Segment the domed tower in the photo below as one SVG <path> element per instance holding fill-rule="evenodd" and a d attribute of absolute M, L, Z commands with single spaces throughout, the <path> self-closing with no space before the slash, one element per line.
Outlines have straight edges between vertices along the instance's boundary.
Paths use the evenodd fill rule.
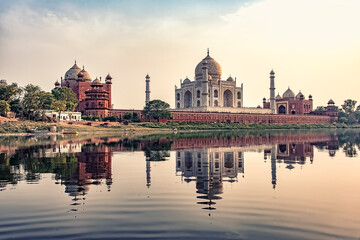
<path fill-rule="evenodd" d="M 98 78 L 96 78 L 91 84 L 91 89 L 85 91 L 86 97 L 85 102 L 85 106 L 86 112 L 90 115 L 97 115 L 101 117 L 103 117 L 107 116 L 107 111 L 110 107 L 109 102 L 109 92 L 104 89 L 104 86 Z"/>
<path fill-rule="evenodd" d="M 105 86 L 104 86 L 106 90 L 107 92 L 108 90 L 109 96 L 109 108 L 113 108 L 112 103 L 112 77 L 108 72 L 108 74 L 105 79 Z"/>

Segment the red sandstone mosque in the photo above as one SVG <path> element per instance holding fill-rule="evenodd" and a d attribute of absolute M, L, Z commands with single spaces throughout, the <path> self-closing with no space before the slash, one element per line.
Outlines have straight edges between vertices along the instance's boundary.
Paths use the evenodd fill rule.
<path fill-rule="evenodd" d="M 329 102 L 325 112 L 317 115 L 313 113 L 313 100 L 310 94 L 307 100 L 301 92 L 296 95 L 289 87 L 281 97 L 279 94 L 275 97 L 275 74 L 272 69 L 270 73 L 270 96 L 269 100 L 263 99 L 263 107 L 251 108 L 247 108 L 243 107 L 243 85 L 241 82 L 241 87 L 236 87 L 237 78 L 228 77 L 226 80 L 222 79 L 222 70 L 220 64 L 211 57 L 208 49 L 206 57 L 199 62 L 195 69 L 195 77 L 193 81 L 186 77 L 184 81 L 180 81 L 180 87 L 175 86 L 175 104 L 176 108 L 170 111 L 172 116 L 171 121 L 202 122 L 228 122 L 269 124 L 274 123 L 331 123 L 337 121 L 337 108 L 332 100 Z M 146 121 L 140 110 L 113 109 L 111 92 L 112 78 L 109 73 L 105 78 L 105 82 L 97 78 L 93 80 L 88 72 L 83 68 L 78 67 L 75 60 L 75 64 L 65 73 L 65 78 L 61 77 L 61 83 L 57 81 L 54 88 L 64 87 L 68 87 L 72 89 L 79 101 L 76 110 L 85 115 L 96 115 L 101 117 L 114 116 L 121 118 L 128 112 L 136 112 L 142 121 Z M 146 85 L 145 98 L 145 105 L 150 101 L 150 76 L 147 74 L 145 78 Z"/>

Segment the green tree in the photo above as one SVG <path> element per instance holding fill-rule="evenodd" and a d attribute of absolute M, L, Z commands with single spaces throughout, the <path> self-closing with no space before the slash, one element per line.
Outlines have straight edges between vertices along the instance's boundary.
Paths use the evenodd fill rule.
<path fill-rule="evenodd" d="M 24 118 L 34 120 L 39 120 L 37 119 L 41 114 L 39 112 L 43 110 L 39 108 L 39 97 L 41 90 L 42 89 L 38 86 L 32 85 L 33 84 L 28 84 L 24 89 L 24 95 L 22 101 L 23 108 L 22 115 Z"/>
<path fill-rule="evenodd" d="M 52 105 L 55 100 L 52 94 L 48 92 L 40 91 L 37 96 L 38 98 L 38 108 L 41 109 L 52 109 Z"/>
<path fill-rule="evenodd" d="M 58 100 L 54 100 L 51 106 L 51 110 L 52 109 L 58 112 L 65 111 L 66 111 L 66 103 L 63 101 Z"/>
<path fill-rule="evenodd" d="M 322 106 L 318 106 L 314 111 L 315 112 L 324 112 L 325 110 L 326 109 Z"/>
<path fill-rule="evenodd" d="M 4 100 L 0 100 L 0 115 L 5 116 L 6 116 L 7 112 L 11 111 L 10 110 L 10 106 L 8 102 Z"/>
<path fill-rule="evenodd" d="M 0 86 L 0 100 L 4 100 L 8 102 L 9 103 L 13 100 L 17 98 L 17 99 L 19 98 L 22 91 L 22 90 L 16 83 L 12 83 L 12 84 L 4 86 Z"/>
<path fill-rule="evenodd" d="M 132 118 L 132 114 L 128 112 L 126 112 L 123 117 L 123 119 L 127 120 L 131 120 Z"/>
<path fill-rule="evenodd" d="M 74 92 L 70 88 L 66 87 L 63 87 L 55 89 L 52 90 L 52 94 L 54 97 L 56 101 L 61 101 L 64 105 L 65 103 L 65 109 L 60 111 L 74 111 L 78 103 L 77 97 L 76 96 Z M 62 104 L 56 103 L 57 106 L 59 106 Z"/>
<path fill-rule="evenodd" d="M 23 106 L 21 101 L 19 98 L 17 99 L 12 100 L 9 104 L 10 104 L 10 110 L 16 114 L 16 116 L 19 116 L 23 110 Z"/>
<path fill-rule="evenodd" d="M 348 99 L 346 100 L 345 100 L 343 105 L 341 105 L 344 112 L 348 114 L 349 113 L 350 113 L 354 112 L 355 106 L 357 102 L 357 101 L 349 99 Z"/>
<path fill-rule="evenodd" d="M 150 120 L 169 119 L 171 118 L 171 114 L 169 111 L 170 105 L 167 103 L 163 101 L 159 100 L 152 100 L 145 106 L 142 112 L 145 117 Z"/>

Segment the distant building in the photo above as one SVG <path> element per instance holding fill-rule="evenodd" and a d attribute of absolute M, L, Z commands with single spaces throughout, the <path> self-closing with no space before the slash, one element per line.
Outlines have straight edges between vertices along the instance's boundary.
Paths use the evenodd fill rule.
<path fill-rule="evenodd" d="M 81 112 L 68 112 L 66 111 L 58 112 L 51 110 L 45 110 L 45 116 L 46 116 L 57 121 L 80 121 L 82 120 L 81 116 Z"/>
<path fill-rule="evenodd" d="M 291 115 L 300 114 L 308 114 L 312 112 L 313 108 L 313 100 L 311 94 L 307 100 L 301 91 L 296 95 L 289 87 L 284 93 L 281 97 L 279 93 L 275 98 L 275 86 L 274 82 L 275 74 L 273 70 L 270 73 L 270 97 L 269 101 L 266 101 L 266 98 L 263 98 L 263 109 L 271 109 L 273 114 L 293 114 Z"/>

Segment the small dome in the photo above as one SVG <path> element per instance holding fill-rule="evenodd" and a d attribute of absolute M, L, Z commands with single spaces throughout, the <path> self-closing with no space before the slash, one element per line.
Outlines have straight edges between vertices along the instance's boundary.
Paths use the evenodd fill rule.
<path fill-rule="evenodd" d="M 309 98 L 310 99 L 312 99 L 312 95 L 310 93 Z"/>
<path fill-rule="evenodd" d="M 234 80 L 231 76 L 226 80 L 229 81 L 233 82 Z"/>
<path fill-rule="evenodd" d="M 191 82 L 187 77 L 183 82 L 183 84 L 187 84 L 191 83 Z"/>
<path fill-rule="evenodd" d="M 293 91 L 289 88 L 283 93 L 283 98 L 295 98 L 295 95 Z"/>
<path fill-rule="evenodd" d="M 303 100 L 304 96 L 301 92 L 300 90 L 299 92 L 296 96 L 296 99 L 301 99 L 302 98 Z"/>
<path fill-rule="evenodd" d="M 76 61 L 75 63 L 65 74 L 65 80 L 71 79 L 75 79 L 77 78 L 77 74 L 82 70 L 77 66 Z"/>
<path fill-rule="evenodd" d="M 278 94 L 275 98 L 277 100 L 282 99 L 282 98 L 279 93 Z"/>
<path fill-rule="evenodd" d="M 112 78 L 110 74 L 109 74 L 106 76 L 106 80 L 111 80 Z M 147 76 L 148 76 L 148 75 L 147 74 Z"/>
<path fill-rule="evenodd" d="M 60 82 L 58 80 L 55 82 L 55 86 L 60 86 Z"/>
<path fill-rule="evenodd" d="M 81 71 L 81 72 L 83 75 L 83 79 L 91 81 L 91 79 L 92 79 L 90 74 L 83 68 Z"/>
<path fill-rule="evenodd" d="M 92 85 L 101 85 L 101 81 L 97 78 L 92 81 Z"/>
<path fill-rule="evenodd" d="M 328 101 L 328 105 L 334 105 L 336 103 L 331 99 Z"/>
<path fill-rule="evenodd" d="M 78 78 L 83 78 L 84 76 L 83 72 L 81 70 L 77 75 Z"/>
<path fill-rule="evenodd" d="M 273 70 L 273 68 L 270 73 L 270 75 L 274 75 L 275 73 Z"/>
<path fill-rule="evenodd" d="M 146 78 L 146 79 L 150 78 L 150 77 L 147 73 Z"/>
<path fill-rule="evenodd" d="M 203 64 L 204 62 L 208 63 L 205 65 L 207 66 L 209 75 L 214 79 L 220 79 L 222 72 L 222 70 L 218 62 L 217 62 L 212 58 L 209 56 L 209 52 L 206 57 L 199 63 L 198 64 L 195 69 L 195 75 L 196 79 L 202 78 L 202 69 L 204 65 Z"/>

